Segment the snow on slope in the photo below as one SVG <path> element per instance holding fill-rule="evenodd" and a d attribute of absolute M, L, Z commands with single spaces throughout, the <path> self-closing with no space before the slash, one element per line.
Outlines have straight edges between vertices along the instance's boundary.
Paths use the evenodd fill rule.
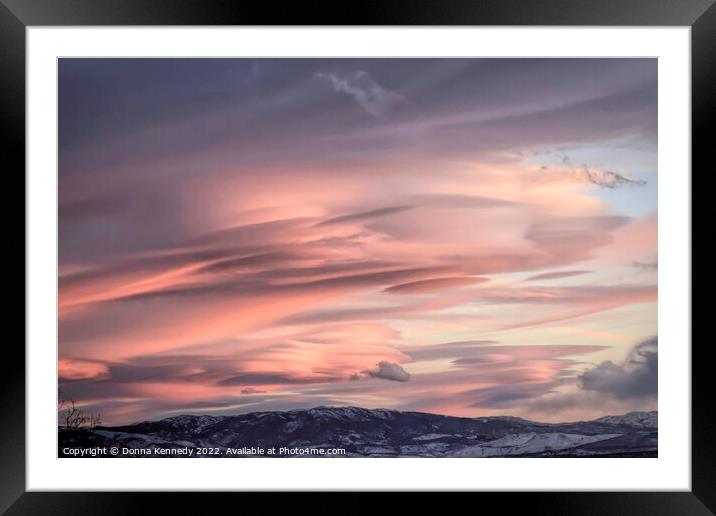
<path fill-rule="evenodd" d="M 617 425 L 621 424 L 639 428 L 658 428 L 658 412 L 654 411 L 650 412 L 632 412 L 618 416 L 605 416 L 594 421 L 596 422 Z"/>
<path fill-rule="evenodd" d="M 100 427 L 92 433 L 59 431 L 60 450 L 67 446 L 124 446 L 132 448 L 179 447 L 231 447 L 252 446 L 261 441 L 265 446 L 288 447 L 329 445 L 346 449 L 348 456 L 470 457 L 582 455 L 657 456 L 657 412 L 636 412 L 618 416 L 608 416 L 599 420 L 568 423 L 538 423 L 514 417 L 493 417 L 463 418 L 416 412 L 404 412 L 382 409 L 374 410 L 355 407 L 317 407 L 283 412 L 259 412 L 232 416 L 180 415 L 157 421 L 148 421 L 120 427 Z"/>
<path fill-rule="evenodd" d="M 560 433 L 531 433 L 511 434 L 492 441 L 464 448 L 452 454 L 453 457 L 485 457 L 539 453 L 550 450 L 561 450 L 614 438 L 622 434 L 585 435 Z"/>
<path fill-rule="evenodd" d="M 149 448 L 153 446 L 161 446 L 165 447 L 180 446 L 194 446 L 194 443 L 186 441 L 177 441 L 167 440 L 159 437 L 142 434 L 109 431 L 105 430 L 96 430 L 94 433 L 100 436 L 116 441 L 117 443 L 126 445 L 130 447 L 138 448 Z"/>

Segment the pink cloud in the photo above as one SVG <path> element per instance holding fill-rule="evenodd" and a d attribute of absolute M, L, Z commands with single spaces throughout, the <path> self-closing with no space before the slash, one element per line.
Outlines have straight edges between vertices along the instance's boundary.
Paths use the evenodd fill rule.
<path fill-rule="evenodd" d="M 108 371 L 107 365 L 102 363 L 89 361 L 66 358 L 61 358 L 58 363 L 58 375 L 61 382 L 66 381 L 96 379 L 107 375 Z"/>
<path fill-rule="evenodd" d="M 417 294 L 428 293 L 471 285 L 488 281 L 486 278 L 463 277 L 448 277 L 444 278 L 435 278 L 396 285 L 386 288 L 384 292 L 400 294 Z"/>
<path fill-rule="evenodd" d="M 421 98 L 418 90 L 433 79 L 378 81 L 376 73 L 326 72 L 321 81 L 313 70 L 302 79 L 283 80 L 277 91 L 246 94 L 211 112 L 184 112 L 62 154 L 60 187 L 59 368 L 61 387 L 79 401 L 95 404 L 115 420 L 187 410 L 231 411 L 274 406 L 279 398 L 298 404 L 352 403 L 468 415 L 517 407 L 574 377 L 574 367 L 591 354 L 607 349 L 584 344 L 626 345 L 610 329 L 631 324 L 621 307 L 638 310 L 658 300 L 654 271 L 625 270 L 631 263 L 653 263 L 657 253 L 657 215 L 642 217 L 618 204 L 587 177 L 575 178 L 568 166 L 539 167 L 528 154 L 565 145 L 585 145 L 608 161 L 614 140 L 625 146 L 651 136 L 653 82 L 624 79 L 606 93 L 595 80 L 573 75 L 540 90 L 512 81 L 521 93 L 513 97 L 493 84 L 480 94 L 508 97 L 484 107 L 468 96 L 455 104 L 439 95 L 443 87 L 457 95 L 448 82 Z M 557 332 L 537 331 L 607 311 L 597 327 L 561 333 L 560 347 L 549 340 Z M 616 181 L 604 164 L 595 179 Z M 528 346 L 528 328 L 538 336 Z M 479 80 L 464 90 L 479 91 Z M 575 79 L 582 88 L 569 89 Z"/>

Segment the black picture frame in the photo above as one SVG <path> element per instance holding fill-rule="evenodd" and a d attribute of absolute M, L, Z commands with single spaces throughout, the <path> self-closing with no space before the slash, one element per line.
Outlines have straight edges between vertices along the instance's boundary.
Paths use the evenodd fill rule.
<path fill-rule="evenodd" d="M 716 116 L 714 93 L 716 89 L 716 9 L 713 0 L 413 0 L 369 0 L 347 4 L 339 2 L 283 3 L 277 6 L 263 2 L 219 0 L 0 0 L 0 122 L 3 127 L 3 160 L 6 179 L 21 177 L 25 164 L 25 29 L 32 26 L 137 25 L 450 25 L 691 26 L 692 47 L 692 168 L 706 168 L 707 155 L 713 145 L 708 130 Z M 497 501 L 503 512 L 522 507 L 540 514 L 713 514 L 716 509 L 716 458 L 713 441 L 716 436 L 715 409 L 708 395 L 711 391 L 707 341 L 692 346 L 692 488 L 691 492 L 551 493 L 472 493 L 483 501 Z M 153 504 L 161 502 L 163 511 L 193 512 L 207 509 L 207 493 L 127 493 L 25 492 L 25 353 L 16 341 L 6 338 L 1 391 L 3 399 L 0 450 L 0 510 L 12 514 L 118 514 L 148 512 Z M 248 508 L 258 494 L 241 493 L 241 505 Z M 271 498 L 272 508 L 280 509 L 283 502 L 281 497 Z M 227 503 L 236 494 L 220 494 Z M 342 508 L 360 507 L 343 501 Z"/>

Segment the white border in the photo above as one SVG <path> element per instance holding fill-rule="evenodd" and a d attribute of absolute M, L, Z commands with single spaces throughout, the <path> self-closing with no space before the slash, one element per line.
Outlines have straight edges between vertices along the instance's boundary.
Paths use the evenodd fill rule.
<path fill-rule="evenodd" d="M 61 28 L 33 27 L 27 31 L 27 265 L 27 490 L 129 490 L 342 489 L 578 490 L 690 490 L 690 102 L 690 28 L 676 28 L 270 28 Z M 325 56 L 328 51 L 331 56 L 600 57 L 659 57 L 659 65 L 659 257 L 659 330 L 661 373 L 659 377 L 659 459 L 534 459 L 253 459 L 249 460 L 115 459 L 56 459 L 56 347 L 57 221 L 56 127 L 57 119 L 56 73 L 58 56 Z"/>

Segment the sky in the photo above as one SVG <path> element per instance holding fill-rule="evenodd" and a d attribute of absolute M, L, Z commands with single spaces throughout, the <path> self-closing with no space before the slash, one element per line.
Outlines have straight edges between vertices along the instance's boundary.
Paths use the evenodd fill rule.
<path fill-rule="evenodd" d="M 544 421 L 569 421 L 657 408 L 657 60 L 647 59 L 60 59 L 59 69 L 59 394 L 90 412 L 101 412 L 104 424 L 120 424 L 181 414 L 229 414 L 326 406 L 354 406 L 421 411 L 460 416 L 509 415 Z"/>

